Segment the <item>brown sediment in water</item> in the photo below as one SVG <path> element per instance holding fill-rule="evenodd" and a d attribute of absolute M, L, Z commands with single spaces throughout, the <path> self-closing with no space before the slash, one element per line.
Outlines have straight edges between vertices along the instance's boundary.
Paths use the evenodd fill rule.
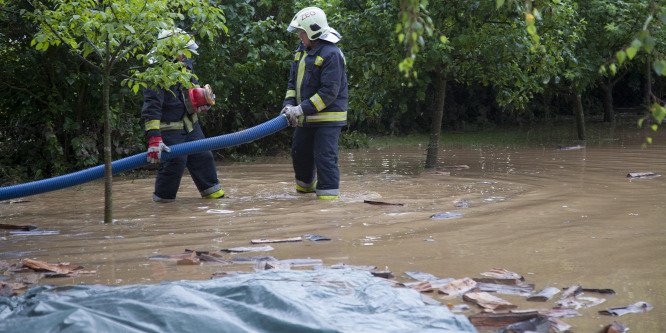
<path fill-rule="evenodd" d="M 641 149 L 642 142 L 598 144 L 586 143 L 585 149 L 561 150 L 554 148 L 441 147 L 441 165 L 468 165 L 469 169 L 451 170 L 449 175 L 424 172 L 425 144 L 340 151 L 341 195 L 337 201 L 316 200 L 315 195 L 295 193 L 290 159 L 284 157 L 268 158 L 252 163 L 218 163 L 218 171 L 227 200 L 201 200 L 190 178 L 185 176 L 175 204 L 156 204 L 151 201 L 154 179 L 114 180 L 114 224 L 102 224 L 104 200 L 102 181 L 29 197 L 30 203 L 0 205 L 0 224 L 36 226 L 43 230 L 59 230 L 57 235 L 14 235 L 0 229 L 0 261 L 15 261 L 28 257 L 52 263 L 67 262 L 98 272 L 94 276 L 64 277 L 41 281 L 50 284 L 96 284 L 121 285 L 183 279 L 206 279 L 219 270 L 254 270 L 251 264 L 233 262 L 229 265 L 178 265 L 171 261 L 149 260 L 154 255 L 177 253 L 187 249 L 220 253 L 226 261 L 245 254 L 225 254 L 222 249 L 251 246 L 252 239 L 285 239 L 311 234 L 332 238 L 325 242 L 300 241 L 270 244 L 275 250 L 255 255 L 268 255 L 281 259 L 304 258 L 321 259 L 324 264 L 372 265 L 391 272 L 401 281 L 409 281 L 404 271 L 423 271 L 445 279 L 475 276 L 497 266 L 521 273 L 538 291 L 550 285 L 562 289 L 573 285 L 616 290 L 603 305 L 578 310 L 583 316 L 563 319 L 577 332 L 595 332 L 614 321 L 596 311 L 643 301 L 656 306 L 654 311 L 615 318 L 635 332 L 656 332 L 666 325 L 662 310 L 666 302 L 666 233 L 664 229 L 666 178 L 627 178 L 627 173 L 649 171 L 665 175 L 666 138 L 656 140 L 648 149 Z M 535 307 L 533 302 L 524 302 L 524 296 L 501 297 L 522 308 Z M 463 214 L 455 219 L 430 219 L 431 215 L 454 210 Z M 404 204 L 400 206 L 366 204 L 365 200 Z"/>

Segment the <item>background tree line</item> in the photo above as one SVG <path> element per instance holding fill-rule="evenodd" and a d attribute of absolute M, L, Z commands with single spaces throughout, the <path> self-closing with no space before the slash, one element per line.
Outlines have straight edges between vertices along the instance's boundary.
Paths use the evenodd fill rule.
<path fill-rule="evenodd" d="M 270 1 L 266 0 L 210 1 L 210 5 L 222 10 L 227 33 L 214 38 L 196 36 L 200 54 L 195 57 L 195 70 L 200 82 L 211 84 L 217 96 L 217 105 L 201 118 L 205 134 L 212 136 L 238 131 L 267 121 L 278 115 L 284 95 L 292 53 L 299 39 L 284 29 L 298 9 L 315 4 L 326 11 L 330 24 L 344 36 L 339 44 L 347 60 L 350 87 L 349 124 L 342 139 L 348 146 L 362 143 L 364 135 L 398 135 L 433 132 L 432 127 L 443 130 L 480 130 L 517 123 L 524 128 L 561 117 L 571 118 L 571 126 L 583 126 L 585 118 L 614 123 L 619 108 L 634 108 L 633 115 L 645 115 L 652 100 L 662 101 L 666 95 L 663 61 L 666 13 L 655 0 L 593 0 L 578 2 L 559 0 L 524 2 L 520 1 L 398 0 Z M 36 48 L 33 41 L 42 27 L 31 19 L 39 5 L 54 8 L 68 1 L 1 0 L 0 17 L 0 186 L 54 176 L 103 164 L 104 104 L 102 74 L 74 55 L 65 45 L 52 45 L 45 50 Z M 117 80 L 108 92 L 113 160 L 145 151 L 146 146 L 141 119 L 142 94 Z M 282 131 L 266 139 L 216 152 L 218 157 L 236 157 L 282 151 L 289 147 L 290 131 Z M 641 37 L 641 53 L 630 49 L 650 16 L 649 35 Z M 127 57 L 120 65 L 129 68 L 140 65 L 141 59 Z M 618 60 L 618 50 L 624 51 L 626 59 Z"/>

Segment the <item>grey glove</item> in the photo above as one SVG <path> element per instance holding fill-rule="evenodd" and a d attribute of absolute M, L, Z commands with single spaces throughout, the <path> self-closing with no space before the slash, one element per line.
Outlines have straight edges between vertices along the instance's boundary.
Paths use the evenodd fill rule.
<path fill-rule="evenodd" d="M 293 106 L 290 104 L 288 104 L 284 106 L 280 113 L 281 114 L 283 114 L 291 107 Z"/>
<path fill-rule="evenodd" d="M 284 112 L 288 119 L 289 123 L 292 127 L 296 127 L 298 123 L 298 118 L 304 114 L 300 105 L 297 106 L 291 106 L 287 108 Z"/>

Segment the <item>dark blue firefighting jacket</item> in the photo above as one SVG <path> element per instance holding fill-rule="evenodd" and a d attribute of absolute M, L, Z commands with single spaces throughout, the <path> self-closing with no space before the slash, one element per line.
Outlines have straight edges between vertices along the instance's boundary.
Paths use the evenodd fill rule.
<path fill-rule="evenodd" d="M 313 48 L 308 50 L 301 42 L 294 54 L 294 60 L 291 68 L 287 91 L 283 105 L 301 105 L 304 116 L 299 117 L 299 126 L 310 127 L 333 126 L 344 126 L 347 122 L 347 94 L 348 90 L 344 56 L 340 49 L 333 43 L 322 40 Z"/>
<path fill-rule="evenodd" d="M 162 136 L 160 131 L 171 130 L 180 130 L 185 129 L 188 133 L 192 131 L 193 126 L 198 120 L 197 114 L 188 114 L 183 98 L 183 93 L 188 93 L 186 89 L 180 83 L 170 86 L 168 90 L 159 88 L 143 88 L 144 102 L 142 109 L 142 116 L 145 122 L 146 137 L 157 136 Z M 192 60 L 187 58 L 183 61 L 191 72 L 192 69 Z M 196 85 L 198 82 L 193 76 L 191 82 Z"/>

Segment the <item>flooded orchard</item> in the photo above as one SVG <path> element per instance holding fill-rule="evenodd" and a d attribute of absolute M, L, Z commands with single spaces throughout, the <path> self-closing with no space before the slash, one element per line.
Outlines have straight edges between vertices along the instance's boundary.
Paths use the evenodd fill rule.
<path fill-rule="evenodd" d="M 204 280 L 219 271 L 254 271 L 254 265 L 234 262 L 230 265 L 177 265 L 175 261 L 149 260 L 152 256 L 181 253 L 186 249 L 219 253 L 229 260 L 238 256 L 267 255 L 282 259 L 309 258 L 322 260 L 324 265 L 344 264 L 371 266 L 391 271 L 400 282 L 413 281 L 404 272 L 418 271 L 445 278 L 477 277 L 493 268 L 503 268 L 521 274 L 537 291 L 549 286 L 561 289 L 576 285 L 586 288 L 611 288 L 618 294 L 597 296 L 607 300 L 602 304 L 577 310 L 583 316 L 563 319 L 575 332 L 596 332 L 616 319 L 634 332 L 659 332 L 666 326 L 666 278 L 666 137 L 663 130 L 654 134 L 654 144 L 642 150 L 643 137 L 635 130 L 615 132 L 613 140 L 591 140 L 574 149 L 559 149 L 555 146 L 521 147 L 448 144 L 440 145 L 440 172 L 423 170 L 426 143 L 397 145 L 340 151 L 341 195 L 337 201 L 317 200 L 314 194 L 296 194 L 290 158 L 286 155 L 260 159 L 250 163 L 218 163 L 218 174 L 228 198 L 220 200 L 202 200 L 188 175 L 184 178 L 175 204 L 156 204 L 151 201 L 154 179 L 114 178 L 114 224 L 103 224 L 104 184 L 100 181 L 20 199 L 25 202 L 0 204 L 0 224 L 32 225 L 59 233 L 50 235 L 16 235 L 0 230 L 0 260 L 13 263 L 28 257 L 52 263 L 69 262 L 97 272 L 94 276 L 42 279 L 39 284 L 103 284 L 108 285 L 151 284 L 166 280 Z M 275 243 L 271 252 L 230 254 L 219 250 L 250 246 L 253 239 L 279 239 L 297 237 L 308 234 L 328 237 L 332 241 Z M 629 305 L 641 301 L 651 304 L 654 310 L 617 317 L 601 316 L 598 311 Z M 498 295 L 524 309 L 552 308 L 554 303 L 525 302 L 523 296 Z M 627 173 L 653 172 L 664 177 L 628 178 Z M 460 297 L 450 300 L 429 294 L 444 303 L 462 304 Z M 370 205 L 365 200 L 403 205 Z M 430 216 L 447 212 L 445 219 L 435 219 Z M 475 306 L 464 315 L 480 312 Z M 462 164 L 468 168 L 443 168 Z"/>

